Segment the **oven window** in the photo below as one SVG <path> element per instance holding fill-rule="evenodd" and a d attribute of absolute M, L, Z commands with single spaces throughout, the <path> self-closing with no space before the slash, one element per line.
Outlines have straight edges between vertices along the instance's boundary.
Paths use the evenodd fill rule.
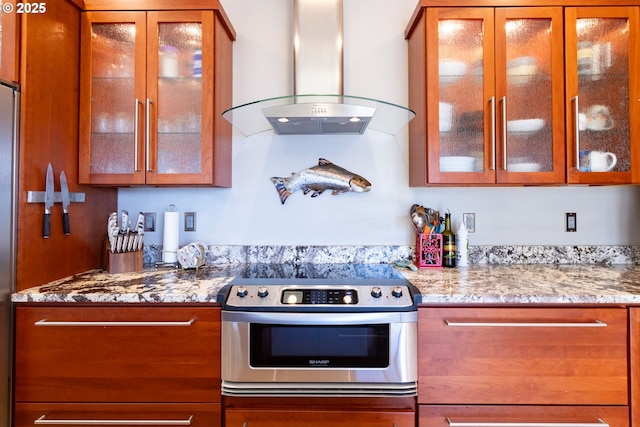
<path fill-rule="evenodd" d="M 359 325 L 291 325 L 250 324 L 250 364 L 254 367 L 310 367 L 314 368 L 353 367 L 367 367 L 384 368 L 389 366 L 389 324 Z"/>

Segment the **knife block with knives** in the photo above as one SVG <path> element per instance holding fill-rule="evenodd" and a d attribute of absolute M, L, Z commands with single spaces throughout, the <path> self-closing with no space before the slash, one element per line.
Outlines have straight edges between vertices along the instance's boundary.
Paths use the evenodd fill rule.
<path fill-rule="evenodd" d="M 103 258 L 103 269 L 111 274 L 138 271 L 143 271 L 143 259 L 144 217 L 143 212 L 139 213 L 137 222 L 134 229 L 130 229 L 129 224 L 128 212 L 124 209 L 119 222 L 117 212 L 110 213 L 107 229 L 107 236 L 104 241 Z"/>

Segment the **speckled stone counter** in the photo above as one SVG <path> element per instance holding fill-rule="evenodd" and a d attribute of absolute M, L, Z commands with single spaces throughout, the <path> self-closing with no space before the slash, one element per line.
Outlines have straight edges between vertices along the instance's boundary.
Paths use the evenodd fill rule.
<path fill-rule="evenodd" d="M 514 265 L 476 265 L 451 269 L 423 269 L 414 272 L 408 269 L 397 270 L 421 291 L 424 304 L 619 304 L 640 305 L 640 266 L 631 264 L 619 265 L 571 265 L 518 264 Z M 18 303 L 30 302 L 79 303 L 85 302 L 106 303 L 215 303 L 218 290 L 238 275 L 247 273 L 246 265 L 229 265 L 225 266 L 207 266 L 198 270 L 185 270 L 170 268 L 147 268 L 142 272 L 111 275 L 97 270 L 63 279 L 15 293 L 11 300 Z M 317 265 L 313 268 L 324 277 L 338 276 L 346 271 L 359 277 L 375 272 L 375 263 L 365 268 L 349 264 L 335 264 L 321 267 Z M 296 265 L 283 264 L 256 271 L 261 276 L 280 273 L 277 269 L 292 270 L 296 274 L 300 273 Z"/>
<path fill-rule="evenodd" d="M 218 290 L 233 279 L 234 273 L 233 269 L 208 267 L 197 270 L 186 270 L 171 268 L 156 268 L 150 267 L 141 272 L 110 274 L 97 270 L 91 271 L 52 282 L 12 294 L 12 302 L 93 303 L 215 303 Z"/>
<path fill-rule="evenodd" d="M 423 303 L 442 304 L 559 304 L 567 303 L 598 304 L 640 304 L 640 265 L 567 265 L 517 264 L 515 265 L 476 265 L 451 269 L 446 268 L 422 269 L 416 272 L 406 269 L 402 270 L 403 275 L 420 290 L 423 296 Z"/>

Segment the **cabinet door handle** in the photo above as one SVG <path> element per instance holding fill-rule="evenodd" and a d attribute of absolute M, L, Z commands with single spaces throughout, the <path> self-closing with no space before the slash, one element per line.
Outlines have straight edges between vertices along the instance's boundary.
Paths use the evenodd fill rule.
<path fill-rule="evenodd" d="M 145 122 L 145 168 L 147 172 L 152 172 L 152 169 L 150 169 L 150 134 L 151 128 L 150 124 L 151 114 L 151 107 L 152 101 L 148 98 L 146 99 Z"/>
<path fill-rule="evenodd" d="M 190 415 L 188 419 L 184 420 L 156 420 L 150 419 L 146 420 L 142 419 L 138 420 L 114 419 L 46 419 L 46 415 L 43 415 L 34 421 L 34 425 L 91 425 L 114 426 L 130 425 L 143 426 L 190 426 L 194 415 Z"/>
<path fill-rule="evenodd" d="M 609 424 L 605 423 L 602 419 L 598 419 L 598 422 L 588 423 L 578 423 L 580 422 L 573 423 L 551 422 L 547 423 L 541 422 L 454 422 L 447 416 L 447 422 L 450 427 L 609 427 Z"/>
<path fill-rule="evenodd" d="M 574 139 L 575 143 L 575 168 L 579 170 L 579 161 L 580 141 L 579 130 L 580 132 L 579 125 L 579 99 L 577 95 L 571 99 L 574 105 L 574 129 L 575 135 Z"/>
<path fill-rule="evenodd" d="M 496 143 L 496 115 L 495 96 L 492 96 L 489 101 L 491 106 L 491 161 L 491 165 L 490 170 L 495 170 Z"/>
<path fill-rule="evenodd" d="M 502 170 L 507 170 L 507 107 L 506 96 L 501 97 L 502 111 L 502 138 L 503 142 L 502 153 Z"/>
<path fill-rule="evenodd" d="M 602 321 L 596 320 L 593 322 L 458 322 L 445 320 L 446 325 L 452 327 L 607 327 L 608 325 Z"/>
<path fill-rule="evenodd" d="M 141 102 L 137 97 L 135 100 L 134 130 L 134 171 L 137 172 L 139 171 L 138 158 L 139 133 L 139 106 Z"/>
<path fill-rule="evenodd" d="M 58 327 L 75 326 L 102 327 L 108 326 L 112 327 L 114 326 L 118 327 L 127 326 L 131 327 L 146 326 L 177 326 L 179 327 L 190 326 L 194 323 L 195 319 L 191 319 L 187 321 L 50 321 L 46 319 L 42 319 L 33 323 L 37 326 L 60 326 Z"/>

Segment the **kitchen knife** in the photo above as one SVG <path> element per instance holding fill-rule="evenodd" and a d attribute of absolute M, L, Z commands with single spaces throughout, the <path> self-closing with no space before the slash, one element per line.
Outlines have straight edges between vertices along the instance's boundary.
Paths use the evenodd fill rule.
<path fill-rule="evenodd" d="M 43 230 L 43 238 L 50 238 L 50 220 L 51 208 L 54 203 L 54 180 L 52 167 L 50 162 L 48 165 L 46 176 L 45 199 Z"/>
<path fill-rule="evenodd" d="M 60 180 L 62 200 L 63 210 L 63 230 L 65 235 L 70 235 L 70 224 L 69 220 L 68 207 L 70 204 L 70 199 L 67 181 L 65 172 L 63 170 L 60 175 Z"/>

